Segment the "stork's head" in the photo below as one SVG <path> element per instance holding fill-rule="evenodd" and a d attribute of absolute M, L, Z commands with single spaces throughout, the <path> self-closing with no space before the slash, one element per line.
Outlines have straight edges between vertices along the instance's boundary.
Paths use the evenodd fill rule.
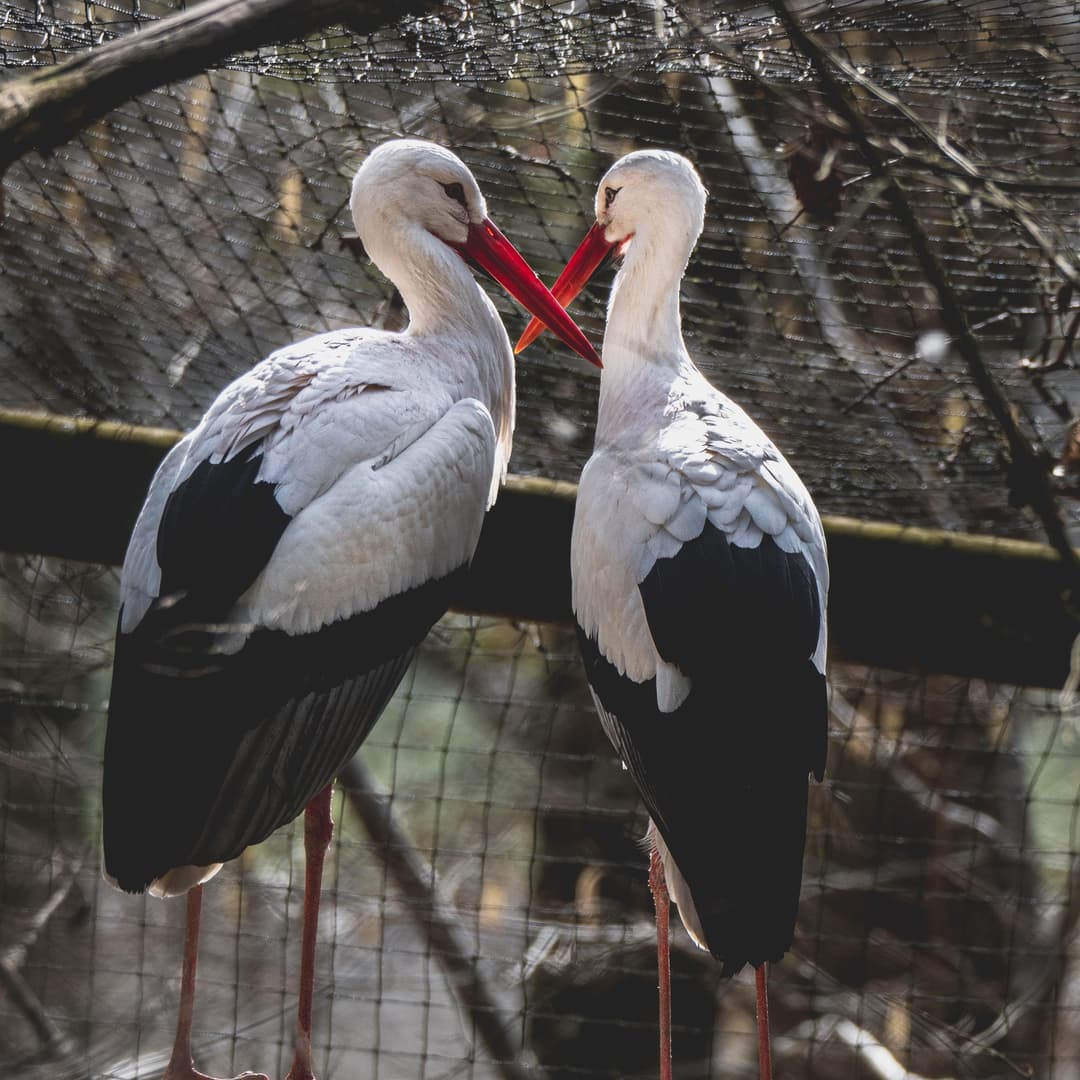
<path fill-rule="evenodd" d="M 669 151 L 643 150 L 625 155 L 607 171 L 598 185 L 595 204 L 596 220 L 552 288 L 553 295 L 565 306 L 577 296 L 600 265 L 609 257 L 626 255 L 632 247 L 661 248 L 676 262 L 681 258 L 683 268 L 703 228 L 707 193 L 694 167 L 685 157 Z M 542 324 L 533 319 L 514 349 L 519 353 L 542 331 Z"/>
<path fill-rule="evenodd" d="M 470 225 L 482 223 L 487 217 L 486 203 L 470 170 L 454 153 L 434 143 L 416 139 L 395 139 L 382 144 L 373 151 L 358 170 L 352 186 L 351 209 L 358 234 L 367 244 L 367 236 L 391 222 L 416 224 L 452 246 L 461 247 L 467 242 Z"/>
<path fill-rule="evenodd" d="M 623 255 L 637 234 L 655 234 L 664 245 L 685 244 L 688 252 L 702 231 L 707 193 L 694 167 L 685 157 L 672 152 L 657 150 L 643 150 L 626 155 L 608 170 L 598 185 L 595 204 L 597 226 L 607 244 Z"/>
<path fill-rule="evenodd" d="M 454 153 L 436 144 L 419 139 L 397 139 L 382 144 L 369 155 L 354 177 L 350 204 L 357 233 L 371 257 L 385 269 L 408 259 L 410 245 L 422 246 L 424 236 L 434 237 L 474 265 L 487 272 L 519 302 L 581 356 L 599 365 L 599 357 L 577 326 L 547 290 L 530 266 L 488 217 L 486 203 L 469 168 Z"/>

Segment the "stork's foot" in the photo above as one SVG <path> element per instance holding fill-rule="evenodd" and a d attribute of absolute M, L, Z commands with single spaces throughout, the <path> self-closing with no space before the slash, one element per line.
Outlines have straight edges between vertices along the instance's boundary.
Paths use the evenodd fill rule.
<path fill-rule="evenodd" d="M 214 1077 L 197 1070 L 190 1059 L 185 1062 L 173 1059 L 169 1064 L 161 1080 L 270 1080 L 266 1074 L 246 1071 L 235 1077 L 228 1078 Z"/>

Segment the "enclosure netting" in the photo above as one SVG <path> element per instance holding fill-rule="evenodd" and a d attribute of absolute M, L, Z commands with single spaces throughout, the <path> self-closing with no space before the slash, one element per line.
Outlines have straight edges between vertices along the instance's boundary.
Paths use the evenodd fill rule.
<path fill-rule="evenodd" d="M 450 615 L 439 624 L 360 755 L 386 788 L 400 832 L 373 844 L 350 802 L 339 799 L 324 894 L 315 1039 L 320 1077 L 505 1077 L 475 1030 L 476 1015 L 456 995 L 463 980 L 444 941 L 430 938 L 433 909 L 456 927 L 460 947 L 486 991 L 485 1002 L 521 1056 L 554 1078 L 656 1076 L 655 940 L 642 846 L 645 818 L 592 713 L 572 634 L 564 629 Z M 1078 971 L 1068 949 L 1077 913 L 1067 885 L 1077 854 L 1077 728 L 1051 695 L 942 676 L 924 678 L 834 665 L 828 778 L 813 790 L 805 878 L 795 949 L 770 977 L 777 1075 L 829 1078 L 1073 1077 L 1080 1066 Z M 100 879 L 98 786 L 115 612 L 116 571 L 31 557 L 5 558 L 3 763 L 0 829 L 4 994 L 0 994 L 0 1065 L 9 1077 L 150 1077 L 163 1069 L 174 1023 L 183 904 L 119 895 Z M 285 1072 L 291 1048 L 303 862 L 302 829 L 295 824 L 226 867 L 207 891 L 195 1040 L 203 1067 Z M 752 979 L 720 983 L 714 963 L 674 931 L 674 1010 L 677 1077 L 756 1076 Z M 386 859 L 385 844 L 406 845 L 419 859 L 422 891 L 403 884 Z"/>
<path fill-rule="evenodd" d="M 0 285 L 2 404 L 188 428 L 225 382 L 279 345 L 330 327 L 400 320 L 389 285 L 340 241 L 352 231 L 346 204 L 350 177 L 371 146 L 394 134 L 418 134 L 451 146 L 473 167 L 493 214 L 542 274 L 554 276 L 591 219 L 595 182 L 615 157 L 637 146 L 672 147 L 694 159 L 710 192 L 706 231 L 691 262 L 684 291 L 684 324 L 692 351 L 707 373 L 750 410 L 794 459 L 824 512 L 977 531 L 1025 533 L 1033 526 L 1010 504 L 998 433 L 949 343 L 907 237 L 883 207 L 880 189 L 855 151 L 842 145 L 829 175 L 843 183 L 834 224 L 798 208 L 783 153 L 825 138 L 815 125 L 829 110 L 766 4 L 577 3 L 467 3 L 360 40 L 343 30 L 245 55 L 201 77 L 144 95 L 41 161 L 32 154 L 7 174 Z M 891 105 L 860 91 L 860 102 L 902 178 L 1012 406 L 1038 445 L 1060 452 L 1074 379 L 1068 330 L 1075 313 L 1046 248 L 1071 258 L 1080 207 L 1076 146 L 1080 131 L 1080 20 L 1076 4 L 1007 2 L 863 3 L 804 4 L 802 22 L 885 90 L 897 93 L 928 130 L 921 132 Z M 596 380 L 574 357 L 540 343 L 523 362 L 514 470 L 575 480 L 590 443 Z M 0 59 L 10 77 L 171 10 L 161 3 L 27 3 L 0 3 Z M 956 166 L 933 141 L 945 139 L 1029 209 L 1033 230 Z M 598 337 L 605 289 L 581 304 L 583 326 Z M 523 325 L 521 312 L 497 297 L 512 332 Z"/>
<path fill-rule="evenodd" d="M 341 325 L 401 326 L 405 316 L 391 286 L 349 244 L 348 181 L 369 150 L 390 135 L 420 135 L 451 146 L 473 168 L 495 220 L 549 281 L 590 223 L 596 180 L 621 153 L 651 145 L 678 150 L 693 159 L 710 191 L 707 224 L 684 283 L 684 329 L 694 358 L 783 445 L 825 513 L 1039 538 L 1038 526 L 1011 495 L 999 430 L 949 339 L 910 242 L 855 148 L 834 136 L 829 103 L 767 4 L 491 2 L 448 5 L 365 38 L 343 28 L 229 59 L 199 77 L 139 96 L 47 156 L 27 155 L 6 173 L 0 240 L 0 405 L 187 429 L 226 382 L 279 345 Z M 590 710 L 572 639 L 562 629 L 451 616 L 438 627 L 363 752 L 425 867 L 432 896 L 407 893 L 349 806 L 340 806 L 323 919 L 316 1043 L 321 1077 L 501 1077 L 430 931 L 430 902 L 446 912 L 511 1043 L 553 1077 L 655 1075 L 655 959 L 640 837 L 645 819 Z M 1077 725 L 1054 695 L 941 676 L 912 676 L 833 665 L 829 775 L 815 791 L 797 948 L 772 974 L 778 1075 L 826 1078 L 1080 1077 L 1080 966 L 1076 943 Z M 1075 3 L 981 0 L 876 3 L 836 0 L 795 5 L 800 22 L 859 74 L 840 75 L 913 204 L 1016 419 L 1039 451 L 1062 454 L 1077 384 L 1072 351 L 1080 310 L 1066 286 L 1080 222 L 1080 9 Z M 163 1067 L 177 988 L 180 906 L 113 894 L 98 877 L 98 789 L 115 604 L 115 571 L 27 556 L 7 557 L 0 582 L 0 1068 L 9 1076 L 150 1076 Z M 197 1039 L 204 1067 L 285 1071 L 302 875 L 295 827 L 225 869 L 208 893 Z M 597 378 L 544 337 L 521 363 L 514 471 L 575 481 L 590 446 Z M 674 942 L 677 1076 L 755 1076 L 750 984 L 724 982 L 679 929 Z M 172 12 L 167 2 L 0 2 L 0 78 L 18 77 Z M 573 310 L 598 341 L 606 292 L 601 281 Z M 513 336 L 522 313 L 493 292 Z"/>

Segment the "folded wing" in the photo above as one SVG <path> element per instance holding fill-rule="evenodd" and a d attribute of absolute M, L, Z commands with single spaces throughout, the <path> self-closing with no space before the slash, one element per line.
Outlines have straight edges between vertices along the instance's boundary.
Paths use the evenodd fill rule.
<path fill-rule="evenodd" d="M 122 888 L 138 892 L 176 868 L 223 863 L 293 818 L 355 752 L 395 690 L 419 642 L 440 615 L 475 549 L 495 470 L 496 440 L 491 417 L 478 401 L 431 401 L 425 415 L 414 394 L 403 422 L 389 381 L 334 388 L 333 400 L 305 410 L 300 391 L 312 392 L 314 377 L 301 370 L 291 395 L 280 390 L 269 404 L 257 393 L 231 408 L 252 410 L 257 421 L 245 426 L 215 412 L 165 460 L 146 503 L 125 562 L 122 609 L 107 734 L 103 799 L 105 870 Z"/>

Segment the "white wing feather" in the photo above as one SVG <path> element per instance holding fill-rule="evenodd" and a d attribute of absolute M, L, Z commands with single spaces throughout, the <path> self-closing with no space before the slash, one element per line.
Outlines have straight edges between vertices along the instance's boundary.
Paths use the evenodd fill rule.
<path fill-rule="evenodd" d="M 481 402 L 470 397 L 455 402 L 444 382 L 406 354 L 416 345 L 405 337 L 366 329 L 324 334 L 279 351 L 223 389 L 198 426 L 169 453 L 155 477 L 129 545 L 122 576 L 123 630 L 132 630 L 158 595 L 161 577 L 156 554 L 157 533 L 168 496 L 204 461 L 223 462 L 258 442 L 263 461 L 257 479 L 274 484 L 278 503 L 292 519 L 265 569 L 244 598 L 235 624 L 265 625 L 298 632 L 374 607 L 380 600 L 456 568 L 472 556 L 485 510 L 494 497 L 508 450 L 496 436 L 491 415 Z"/>
<path fill-rule="evenodd" d="M 123 632 L 130 632 L 139 622 L 152 602 L 160 593 L 161 573 L 157 558 L 156 540 L 161 517 L 168 497 L 178 482 L 177 478 L 184 467 L 190 448 L 192 437 L 190 433 L 169 451 L 156 472 L 147 497 L 140 511 L 127 548 L 121 574 L 120 595 L 121 608 L 120 627 Z"/>
<path fill-rule="evenodd" d="M 586 633 L 596 636 L 600 649 L 619 672 L 638 682 L 657 677 L 658 704 L 663 712 L 676 708 L 689 692 L 689 680 L 660 657 L 651 638 L 638 588 L 660 558 L 675 556 L 684 543 L 700 535 L 707 520 L 737 546 L 757 548 L 764 534 L 771 536 L 783 551 L 803 553 L 816 575 L 822 611 L 824 611 L 828 586 L 825 540 L 818 514 L 802 481 L 768 438 L 743 410 L 709 385 L 695 369 L 683 385 L 665 388 L 669 406 L 651 411 L 645 408 L 624 414 L 622 423 L 606 439 L 598 431 L 597 448 L 582 474 L 572 551 L 574 613 Z M 625 415 L 661 417 L 661 427 L 650 432 L 631 430 Z M 826 629 L 823 620 L 814 660 L 819 670 L 825 671 Z"/>
<path fill-rule="evenodd" d="M 311 632 L 326 624 L 371 609 L 386 598 L 446 574 L 469 561 L 479 538 L 495 459 L 496 435 L 490 414 L 479 401 L 468 399 L 458 402 L 386 464 L 368 460 L 352 466 L 332 486 L 303 509 L 286 528 L 267 565 L 241 603 L 244 615 L 256 624 L 295 633 Z"/>

